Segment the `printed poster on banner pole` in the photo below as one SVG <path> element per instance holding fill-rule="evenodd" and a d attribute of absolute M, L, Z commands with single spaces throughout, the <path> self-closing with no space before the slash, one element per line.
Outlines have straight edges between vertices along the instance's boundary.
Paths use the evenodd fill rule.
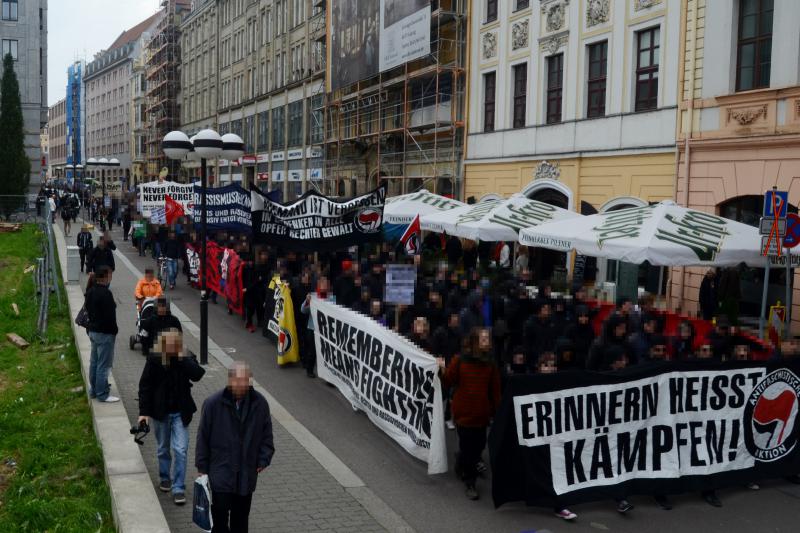
<path fill-rule="evenodd" d="M 312 295 L 311 305 L 315 342 L 318 356 L 317 367 L 319 377 L 334 385 L 356 410 L 364 411 L 372 423 L 382 430 L 413 456 L 427 463 L 429 474 L 447 473 L 447 458 L 441 386 L 436 359 L 406 339 L 363 315 Z"/>
<path fill-rule="evenodd" d="M 530 505 L 566 505 L 640 494 L 647 495 L 694 492 L 743 485 L 754 480 L 778 478 L 800 471 L 800 419 L 800 361 L 732 363 L 692 362 L 651 363 L 611 373 L 577 372 L 514 376 L 509 381 L 489 436 L 494 505 L 523 500 Z"/>
<path fill-rule="evenodd" d="M 168 195 L 183 207 L 183 209 L 187 216 L 191 216 L 193 211 L 194 203 L 194 184 L 183 184 L 165 181 L 163 182 L 155 181 L 139 185 L 139 207 L 141 214 L 145 217 L 150 218 L 152 210 L 156 208 L 164 208 L 166 203 L 165 195 Z"/>

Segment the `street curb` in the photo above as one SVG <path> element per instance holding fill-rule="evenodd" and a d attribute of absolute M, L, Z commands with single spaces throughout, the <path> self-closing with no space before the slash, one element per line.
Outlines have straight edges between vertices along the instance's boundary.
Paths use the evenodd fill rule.
<path fill-rule="evenodd" d="M 279 401 L 253 378 L 253 387 L 267 399 L 273 419 L 281 425 L 337 482 L 347 492 L 359 503 L 376 522 L 391 533 L 415 533 L 414 529 L 396 512 L 367 486 L 358 476 L 321 441 L 289 412 Z M 223 367 L 229 370 L 235 361 L 209 336 L 208 343 L 208 353 Z M 182 324 L 183 330 L 199 340 L 201 331 L 176 304 L 171 303 L 171 312 Z M 122 253 L 117 249 L 114 256 L 137 277 L 142 277 L 143 273 Z"/>
<path fill-rule="evenodd" d="M 67 283 L 66 244 L 61 228 L 55 223 L 53 227 L 69 310 L 70 321 L 81 364 L 81 370 L 85 386 L 85 392 L 92 414 L 94 430 L 103 453 L 104 473 L 110 492 L 113 517 L 118 533 L 169 533 L 170 530 L 140 450 L 129 434 L 130 423 L 122 401 L 108 405 L 88 399 L 88 378 L 91 349 L 91 344 L 85 329 L 76 325 L 74 319 L 83 304 L 84 298 L 80 284 Z M 109 376 L 109 383 L 118 391 L 112 372 Z"/>

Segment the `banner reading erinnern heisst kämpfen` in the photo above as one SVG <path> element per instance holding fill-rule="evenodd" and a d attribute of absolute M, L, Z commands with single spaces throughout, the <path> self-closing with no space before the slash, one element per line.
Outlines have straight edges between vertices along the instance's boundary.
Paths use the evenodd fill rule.
<path fill-rule="evenodd" d="M 800 473 L 799 421 L 800 391 L 800 361 L 788 363 L 664 363 L 641 365 L 611 374 L 581 371 L 511 377 L 490 434 L 493 495 L 495 505 L 522 500 L 532 505 L 563 505 L 640 494 L 652 495 L 702 491 Z"/>
<path fill-rule="evenodd" d="M 348 399 L 354 408 L 365 412 L 371 421 L 412 455 L 428 463 L 428 474 L 443 473 L 447 471 L 443 404 L 436 359 L 402 337 L 363 315 L 325 300 L 312 297 L 311 311 L 314 322 L 317 356 L 317 369 L 319 377 L 332 384 Z"/>

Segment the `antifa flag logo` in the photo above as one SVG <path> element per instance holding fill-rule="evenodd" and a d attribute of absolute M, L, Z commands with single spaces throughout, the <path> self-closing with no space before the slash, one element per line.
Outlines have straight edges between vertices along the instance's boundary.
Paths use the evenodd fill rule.
<path fill-rule="evenodd" d="M 419 252 L 419 236 L 415 232 L 405 243 L 405 250 L 408 255 L 417 255 Z"/>
<path fill-rule="evenodd" d="M 277 344 L 278 354 L 281 355 L 288 353 L 292 348 L 293 343 L 291 333 L 285 328 L 280 328 L 277 340 Z"/>
<path fill-rule="evenodd" d="M 792 451 L 798 440 L 798 431 L 797 422 L 800 391 L 800 379 L 787 369 L 780 369 L 766 376 L 756 387 L 748 400 L 745 416 L 745 442 L 750 453 L 759 461 L 771 462 L 780 459 Z"/>
<path fill-rule="evenodd" d="M 375 233 L 381 230 L 382 214 L 379 209 L 371 208 L 364 208 L 357 212 L 354 221 L 357 229 L 363 233 Z"/>

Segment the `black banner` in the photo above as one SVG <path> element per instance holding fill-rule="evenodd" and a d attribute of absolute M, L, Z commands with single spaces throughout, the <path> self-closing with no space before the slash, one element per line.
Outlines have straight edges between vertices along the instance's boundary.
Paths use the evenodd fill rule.
<path fill-rule="evenodd" d="M 237 184 L 231 184 L 223 187 L 208 188 L 206 198 L 207 228 L 212 231 L 220 230 L 244 233 L 250 234 L 252 230 L 251 193 Z M 193 219 L 195 224 L 201 224 L 202 187 L 196 184 L 194 188 L 195 206 Z"/>
<path fill-rule="evenodd" d="M 252 191 L 252 206 L 253 228 L 256 239 L 263 243 L 280 246 L 288 250 L 303 251 L 331 251 L 369 242 L 376 242 L 382 240 L 383 212 L 386 190 L 384 185 L 367 194 L 343 201 L 328 198 L 314 191 L 310 191 L 294 202 L 283 204 L 273 201 L 256 190 Z"/>
<path fill-rule="evenodd" d="M 570 372 L 511 377 L 489 438 L 492 467 L 492 488 L 495 506 L 516 501 L 545 506 L 562 505 L 640 494 L 670 494 L 714 489 L 800 473 L 799 425 L 800 387 L 800 361 L 788 363 L 668 363 L 636 366 L 616 373 Z"/>

